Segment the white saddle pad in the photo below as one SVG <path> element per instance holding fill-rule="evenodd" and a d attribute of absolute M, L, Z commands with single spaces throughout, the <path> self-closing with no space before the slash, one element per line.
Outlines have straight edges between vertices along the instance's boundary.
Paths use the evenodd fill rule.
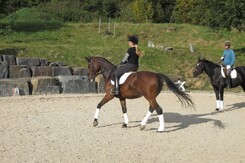
<path fill-rule="evenodd" d="M 233 69 L 231 72 L 231 78 L 234 79 L 237 77 L 237 73 L 236 69 Z M 221 73 L 223 78 L 226 78 L 226 76 L 224 72 L 223 68 L 221 68 Z"/>
<path fill-rule="evenodd" d="M 123 84 L 126 80 L 130 74 L 134 73 L 136 72 L 126 72 L 128 73 L 124 73 L 120 78 L 119 81 L 119 85 Z M 111 84 L 114 85 L 115 84 L 113 80 L 111 80 Z"/>

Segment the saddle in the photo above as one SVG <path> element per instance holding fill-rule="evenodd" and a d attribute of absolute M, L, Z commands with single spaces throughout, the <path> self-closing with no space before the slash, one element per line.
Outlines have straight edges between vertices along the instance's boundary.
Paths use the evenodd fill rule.
<path fill-rule="evenodd" d="M 237 77 L 237 72 L 235 68 L 232 68 L 230 75 L 231 78 L 234 79 Z M 223 78 L 226 78 L 226 68 L 221 65 L 221 74 Z"/>
<path fill-rule="evenodd" d="M 127 72 L 122 75 L 119 80 L 119 85 L 123 84 L 126 80 L 132 73 L 137 73 L 134 71 L 129 71 L 131 72 Z M 114 85 L 115 85 L 115 84 L 114 80 L 111 80 L 111 84 Z"/>

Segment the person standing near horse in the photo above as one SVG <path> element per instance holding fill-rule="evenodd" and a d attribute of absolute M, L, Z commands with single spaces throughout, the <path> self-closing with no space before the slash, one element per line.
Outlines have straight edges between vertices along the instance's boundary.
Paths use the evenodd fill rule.
<path fill-rule="evenodd" d="M 222 60 L 225 67 L 226 73 L 226 82 L 227 88 L 230 88 L 231 86 L 231 79 L 230 74 L 236 59 L 236 57 L 234 52 L 231 48 L 230 49 L 231 45 L 230 41 L 226 41 L 225 40 L 224 45 L 225 50 L 223 52 L 223 56 L 221 57 L 221 61 Z"/>
<path fill-rule="evenodd" d="M 133 36 L 128 36 L 128 43 L 129 47 L 126 54 L 125 55 L 117 69 L 115 71 L 113 75 L 114 81 L 115 81 L 114 88 L 111 92 L 114 95 L 119 95 L 120 91 L 119 86 L 119 78 L 126 72 L 127 72 L 131 70 L 137 71 L 139 66 L 139 58 L 142 54 L 138 46 L 138 39 L 136 36 L 132 35 Z"/>

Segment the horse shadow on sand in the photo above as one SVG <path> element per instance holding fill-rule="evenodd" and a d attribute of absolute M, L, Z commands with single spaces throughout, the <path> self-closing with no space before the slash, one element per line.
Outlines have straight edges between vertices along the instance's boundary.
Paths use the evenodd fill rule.
<path fill-rule="evenodd" d="M 166 127 L 165 132 L 170 132 L 187 128 L 192 125 L 196 125 L 204 123 L 212 122 L 214 126 L 219 128 L 221 129 L 225 129 L 226 125 L 221 121 L 214 118 L 209 118 L 204 116 L 211 116 L 219 114 L 222 114 L 226 112 L 233 111 L 244 108 L 245 110 L 245 102 L 240 102 L 242 103 L 234 103 L 236 104 L 227 105 L 228 108 L 221 112 L 214 111 L 214 112 L 202 114 L 198 114 L 182 115 L 178 113 L 174 113 L 168 112 L 164 113 L 165 121 L 165 123 L 177 123 L 177 125 Z M 153 115 L 151 119 L 149 119 L 148 123 L 155 123 L 159 122 L 157 115 Z M 152 129 L 147 129 L 150 130 L 155 130 L 158 128 L 150 128 Z"/>
<path fill-rule="evenodd" d="M 165 127 L 165 131 L 163 132 L 171 132 L 184 129 L 187 128 L 192 125 L 196 125 L 211 122 L 213 122 L 214 126 L 223 129 L 225 128 L 225 125 L 219 120 L 214 119 L 205 117 L 204 116 L 214 115 L 222 112 L 215 112 L 204 114 L 197 114 L 183 115 L 178 113 L 166 112 L 164 114 L 165 126 L 167 122 L 168 123 L 175 123 L 176 125 Z M 159 123 L 159 120 L 157 114 L 152 114 L 147 124 L 154 123 Z M 140 122 L 142 121 L 130 121 L 128 128 L 135 128 L 140 126 Z M 114 123 L 101 126 L 97 126 L 100 128 L 113 126 L 118 125 L 122 125 L 122 122 L 116 122 L 118 123 Z M 158 129 L 156 128 L 147 128 L 148 125 L 146 125 L 146 127 L 145 131 L 156 130 Z"/>
<path fill-rule="evenodd" d="M 195 114 L 183 115 L 178 113 L 166 112 L 165 114 L 164 112 L 165 123 L 172 123 L 177 124 L 171 126 L 165 127 L 165 131 L 163 132 L 171 132 L 184 129 L 190 127 L 191 125 L 195 125 L 212 122 L 214 126 L 220 128 L 220 129 L 224 129 L 225 128 L 225 124 L 224 124 L 219 120 L 211 118 L 205 117 L 206 116 L 217 114 L 220 112 L 215 112 L 203 114 Z M 153 115 L 151 119 L 149 119 L 148 123 L 155 123 L 159 122 L 157 115 Z M 157 128 L 149 128 L 151 129 L 146 129 L 149 130 L 157 130 Z"/>
<path fill-rule="evenodd" d="M 242 103 L 237 103 L 229 105 L 226 105 L 229 107 L 225 110 L 227 111 L 231 111 L 236 110 L 243 108 L 245 109 L 245 102 L 240 102 Z"/>
<path fill-rule="evenodd" d="M 220 112 L 214 111 L 209 113 L 199 114 L 192 114 L 184 115 L 177 113 L 169 112 L 165 112 L 164 115 L 165 123 L 175 124 L 177 125 L 172 125 L 165 127 L 165 131 L 163 132 L 171 132 L 179 130 L 185 129 L 193 125 L 197 125 L 205 123 L 213 123 L 214 126 L 219 128 L 221 129 L 225 129 L 226 125 L 221 121 L 214 118 L 210 118 L 210 116 L 214 116 L 218 114 L 223 114 L 230 111 L 233 111 L 244 108 L 245 110 L 245 102 L 240 102 L 242 103 L 237 103 L 229 105 L 227 105 L 228 108 L 224 110 L 226 111 Z M 147 124 L 154 123 L 159 123 L 159 120 L 157 114 L 152 114 Z M 140 126 L 140 121 L 130 121 L 128 128 L 135 128 Z M 118 125 L 122 125 L 122 122 L 117 122 L 119 123 L 114 123 L 101 126 L 97 126 L 100 127 L 106 127 Z M 147 125 L 145 131 L 156 130 L 158 129 L 156 128 L 147 128 Z"/>

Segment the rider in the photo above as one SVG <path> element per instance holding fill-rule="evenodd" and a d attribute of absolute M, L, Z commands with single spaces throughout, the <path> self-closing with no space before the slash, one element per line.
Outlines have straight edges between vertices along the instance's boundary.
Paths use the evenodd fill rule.
<path fill-rule="evenodd" d="M 128 42 L 129 48 L 126 53 L 120 64 L 116 70 L 113 75 L 115 83 L 114 88 L 111 93 L 114 95 L 119 95 L 119 78 L 126 72 L 133 70 L 137 71 L 138 70 L 139 62 L 139 56 L 143 55 L 138 47 L 138 40 L 137 36 L 131 35 L 133 36 L 128 36 Z"/>
<path fill-rule="evenodd" d="M 230 48 L 231 44 L 230 41 L 226 41 L 225 40 L 224 45 L 225 50 L 223 52 L 223 56 L 221 58 L 226 69 L 226 80 L 227 88 L 230 88 L 231 86 L 231 82 L 230 73 L 235 62 L 236 58 L 234 51 Z"/>

